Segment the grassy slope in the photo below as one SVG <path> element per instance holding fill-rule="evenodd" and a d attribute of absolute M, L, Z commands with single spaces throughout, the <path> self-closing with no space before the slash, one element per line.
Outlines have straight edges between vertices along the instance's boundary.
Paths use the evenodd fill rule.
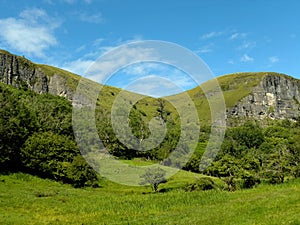
<path fill-rule="evenodd" d="M 287 75 L 271 72 L 256 72 L 248 73 L 236 73 L 223 76 L 216 78 L 222 90 L 227 108 L 234 106 L 241 99 L 251 93 L 253 87 L 257 86 L 264 76 L 271 74 L 275 74 L 279 76 L 285 76 Z M 200 121 L 203 124 L 209 124 L 210 118 L 210 108 L 205 95 L 202 90 L 203 87 L 213 90 L 215 87 L 211 85 L 214 82 L 208 81 L 200 86 L 186 92 L 194 102 L 197 109 Z M 37 64 L 30 61 L 21 56 L 17 56 L 21 63 L 26 63 L 27 66 L 42 70 L 48 77 L 58 74 L 66 79 L 68 87 L 75 91 L 78 83 L 81 77 L 72 73 L 58 68 L 47 65 Z M 109 112 L 115 98 L 122 89 L 108 86 L 104 86 L 99 97 L 98 104 Z M 137 108 L 141 111 L 146 114 L 145 120 L 149 122 L 153 116 L 157 116 L 158 100 L 150 97 L 145 97 L 137 103 Z M 177 107 L 179 107 L 183 105 L 181 94 L 167 97 L 164 99 L 173 99 Z M 178 115 L 175 111 L 175 108 L 171 106 L 168 102 L 166 105 L 166 110 L 170 111 L 172 119 L 179 122 Z M 0 49 L 0 53 L 10 55 L 12 54 L 4 50 Z M 188 121 L 188 112 L 185 118 L 180 118 Z M 289 77 L 291 79 L 295 79 L 290 77 Z"/>
<path fill-rule="evenodd" d="M 267 185 L 262 185 L 254 189 L 238 191 L 231 193 L 223 191 L 205 191 L 189 193 L 177 190 L 169 192 L 154 194 L 150 193 L 146 194 L 141 192 L 150 192 L 149 188 L 142 188 L 126 187 L 108 183 L 101 188 L 95 189 L 74 189 L 67 185 L 22 174 L 0 175 L 0 224 L 7 224 L 214 224 L 300 224 L 300 179 L 280 185 L 273 186 Z"/>

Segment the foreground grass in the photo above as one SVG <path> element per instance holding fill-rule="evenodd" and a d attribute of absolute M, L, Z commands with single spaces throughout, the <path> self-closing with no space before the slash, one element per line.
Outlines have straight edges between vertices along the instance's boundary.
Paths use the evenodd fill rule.
<path fill-rule="evenodd" d="M 0 224 L 300 224 L 300 180 L 291 181 L 285 184 L 273 186 L 267 185 L 261 185 L 254 189 L 238 191 L 233 193 L 222 191 L 205 191 L 188 193 L 177 189 L 164 193 L 151 194 L 149 188 L 143 187 L 132 187 L 120 186 L 105 181 L 102 188 L 92 189 L 75 189 L 69 186 L 23 174 L 0 175 Z"/>

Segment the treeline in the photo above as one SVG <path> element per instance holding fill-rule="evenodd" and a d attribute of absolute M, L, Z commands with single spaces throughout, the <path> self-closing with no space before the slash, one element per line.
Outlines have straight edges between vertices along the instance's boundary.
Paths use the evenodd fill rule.
<path fill-rule="evenodd" d="M 87 185 L 95 185 L 97 182 L 97 174 L 86 162 L 81 156 L 75 141 L 73 133 L 71 120 L 72 116 L 72 106 L 66 99 L 48 94 L 37 94 L 31 91 L 18 89 L 12 87 L 4 84 L 0 84 L 0 173 L 21 171 L 71 184 L 76 187 L 81 187 Z"/>
<path fill-rule="evenodd" d="M 227 183 L 230 188 L 234 189 L 238 186 L 248 188 L 263 181 L 273 183 L 283 183 L 286 179 L 290 179 L 300 177 L 300 119 L 296 122 L 292 122 L 286 119 L 281 121 L 272 121 L 269 125 L 262 128 L 257 121 L 247 121 L 242 125 L 237 127 L 227 128 L 223 144 L 215 160 L 204 172 L 205 174 L 217 177 L 223 178 Z M 200 156 L 194 155 L 184 169 L 190 170 L 195 172 L 199 171 Z"/>

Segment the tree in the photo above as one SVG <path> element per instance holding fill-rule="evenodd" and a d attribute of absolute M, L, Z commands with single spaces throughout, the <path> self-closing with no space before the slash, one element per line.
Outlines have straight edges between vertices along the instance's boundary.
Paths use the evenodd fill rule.
<path fill-rule="evenodd" d="M 67 178 L 70 184 L 71 182 L 74 187 L 94 186 L 98 185 L 97 184 L 97 174 L 85 160 L 81 155 L 77 155 L 79 156 L 75 156 L 69 167 L 68 165 L 67 172 Z"/>
<path fill-rule="evenodd" d="M 74 187 L 93 186 L 97 182 L 97 174 L 87 163 L 81 155 L 79 155 L 79 151 L 74 141 L 68 137 L 63 135 L 59 135 L 51 132 L 45 132 L 43 133 L 35 133 L 30 137 L 27 140 L 21 150 L 21 156 L 22 162 L 29 172 L 45 177 L 48 177 L 66 183 L 71 183 Z"/>
<path fill-rule="evenodd" d="M 22 162 L 27 169 L 33 173 L 55 179 L 60 180 L 66 176 L 61 168 L 60 163 L 65 162 L 69 162 L 71 163 L 74 157 L 80 153 L 77 147 L 75 142 L 66 136 L 60 135 L 50 132 L 45 132 L 43 133 L 35 133 L 30 137 L 27 140 L 21 150 L 21 156 Z"/>
<path fill-rule="evenodd" d="M 144 174 L 139 177 L 143 179 L 144 180 L 140 183 L 143 185 L 148 184 L 150 184 L 155 192 L 158 192 L 158 188 L 159 184 L 166 182 L 166 177 L 165 179 L 166 171 L 158 167 L 154 167 L 156 168 L 148 168 Z"/>
<path fill-rule="evenodd" d="M 34 116 L 27 108 L 23 103 L 17 100 L 25 93 L 23 91 L 17 90 L 0 85 L 0 171 L 15 171 L 20 169 L 20 149 L 26 140 L 28 136 L 32 133 L 35 128 L 35 123 L 36 121 Z"/>

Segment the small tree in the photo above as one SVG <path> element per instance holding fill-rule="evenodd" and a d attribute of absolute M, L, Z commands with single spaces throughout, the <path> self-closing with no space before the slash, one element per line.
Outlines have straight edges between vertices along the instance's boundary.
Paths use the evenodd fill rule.
<path fill-rule="evenodd" d="M 154 167 L 156 168 L 148 168 L 144 174 L 139 177 L 143 179 L 144 180 L 140 183 L 143 185 L 148 184 L 150 184 L 155 192 L 157 192 L 159 184 L 166 182 L 166 177 L 165 179 L 166 171 L 158 167 Z"/>

